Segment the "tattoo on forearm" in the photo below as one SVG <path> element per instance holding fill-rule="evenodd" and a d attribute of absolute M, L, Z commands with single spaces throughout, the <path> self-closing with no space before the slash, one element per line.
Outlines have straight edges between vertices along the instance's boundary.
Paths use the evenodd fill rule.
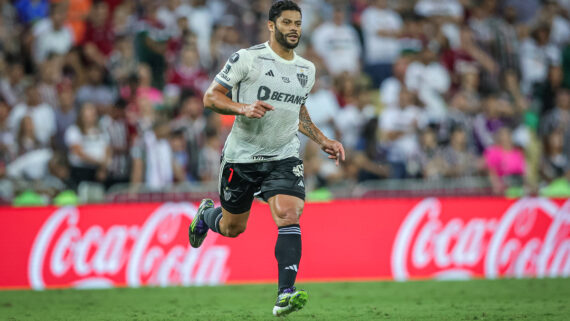
<path fill-rule="evenodd" d="M 231 109 L 226 107 L 214 105 L 216 104 L 212 102 L 210 106 L 208 106 L 206 107 L 220 114 L 225 115 L 236 115 L 236 113 L 232 110 Z"/>
<path fill-rule="evenodd" d="M 305 105 L 302 105 L 300 110 L 299 117 L 299 130 L 308 137 L 315 142 L 320 143 L 322 138 L 322 134 L 319 129 L 315 126 L 310 117 L 307 110 Z"/>

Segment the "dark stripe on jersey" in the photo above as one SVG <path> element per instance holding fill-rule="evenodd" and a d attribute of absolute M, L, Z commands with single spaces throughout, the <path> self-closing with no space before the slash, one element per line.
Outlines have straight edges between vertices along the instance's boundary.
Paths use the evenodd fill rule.
<path fill-rule="evenodd" d="M 267 58 L 259 56 L 256 58 L 264 60 L 275 61 L 275 59 L 271 58 Z"/>
<path fill-rule="evenodd" d="M 229 85 L 216 77 L 215 79 L 214 77 L 214 80 L 227 89 L 231 91 L 232 90 L 232 86 Z"/>
<path fill-rule="evenodd" d="M 240 95 L 241 83 L 240 81 L 237 85 L 237 102 L 240 102 Z"/>
<path fill-rule="evenodd" d="M 309 67 L 308 66 L 294 65 L 301 68 L 309 69 Z"/>

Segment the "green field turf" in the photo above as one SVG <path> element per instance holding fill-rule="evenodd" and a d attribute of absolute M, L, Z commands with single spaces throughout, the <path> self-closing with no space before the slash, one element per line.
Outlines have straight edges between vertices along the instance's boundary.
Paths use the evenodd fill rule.
<path fill-rule="evenodd" d="M 570 320 L 570 279 L 523 280 L 427 281 L 406 282 L 318 283 L 301 284 L 309 293 L 309 301 L 305 309 L 288 316 L 287 320 L 514 320 Z M 29 291 L 0 291 L 0 319 L 5 320 L 275 320 L 271 313 L 275 297 L 275 285 L 241 285 L 213 287 L 119 289 L 107 290 L 52 290 L 39 292 Z"/>

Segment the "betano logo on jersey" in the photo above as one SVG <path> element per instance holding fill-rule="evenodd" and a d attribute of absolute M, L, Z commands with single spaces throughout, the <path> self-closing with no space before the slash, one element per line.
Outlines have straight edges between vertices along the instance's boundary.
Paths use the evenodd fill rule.
<path fill-rule="evenodd" d="M 304 97 L 292 94 L 277 91 L 273 91 L 269 88 L 265 86 L 260 86 L 258 90 L 257 99 L 262 101 L 271 100 L 282 102 L 286 102 L 295 104 L 299 105 L 303 103 Z"/>

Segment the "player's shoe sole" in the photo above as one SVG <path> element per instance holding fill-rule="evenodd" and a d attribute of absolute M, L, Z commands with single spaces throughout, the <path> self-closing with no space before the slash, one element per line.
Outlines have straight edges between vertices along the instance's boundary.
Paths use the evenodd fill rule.
<path fill-rule="evenodd" d="M 303 308 L 306 304 L 308 300 L 308 295 L 306 291 L 302 290 L 297 290 L 289 295 L 288 298 L 283 298 L 279 299 L 273 309 L 273 315 L 278 317 L 285 316 L 291 313 L 299 310 Z M 280 303 L 284 303 L 284 299 L 288 301 L 286 305 L 282 306 L 278 305 Z"/>
<path fill-rule="evenodd" d="M 197 213 L 193 219 L 191 224 L 189 228 L 189 240 L 192 247 L 196 248 L 200 247 L 207 235 L 208 228 L 205 224 L 204 219 L 204 212 L 206 209 L 214 207 L 214 202 L 210 199 L 203 199 L 200 204 Z"/>

